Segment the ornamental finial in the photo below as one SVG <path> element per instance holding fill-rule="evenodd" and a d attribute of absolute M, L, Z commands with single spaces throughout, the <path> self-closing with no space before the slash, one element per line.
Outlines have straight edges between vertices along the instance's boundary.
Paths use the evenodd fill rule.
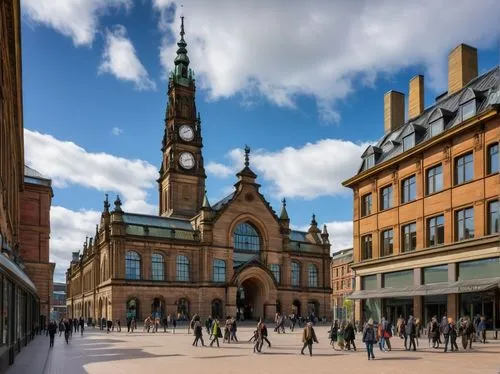
<path fill-rule="evenodd" d="M 249 155 L 251 150 L 249 146 L 247 145 L 246 144 L 244 149 L 245 155 L 245 167 L 248 167 L 249 165 Z"/>

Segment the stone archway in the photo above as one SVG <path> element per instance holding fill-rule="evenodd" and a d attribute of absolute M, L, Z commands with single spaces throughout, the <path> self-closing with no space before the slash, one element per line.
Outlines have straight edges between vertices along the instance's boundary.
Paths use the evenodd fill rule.
<path fill-rule="evenodd" d="M 236 274 L 234 283 L 237 287 L 236 298 L 236 304 L 239 315 L 243 315 L 244 319 L 256 320 L 260 318 L 265 319 L 273 319 L 276 312 L 277 289 L 272 276 L 267 268 L 256 262 L 244 267 Z"/>

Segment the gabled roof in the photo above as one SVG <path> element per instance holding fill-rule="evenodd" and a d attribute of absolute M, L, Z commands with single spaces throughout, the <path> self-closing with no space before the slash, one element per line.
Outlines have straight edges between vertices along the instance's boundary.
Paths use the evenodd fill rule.
<path fill-rule="evenodd" d="M 194 230 L 192 226 L 190 221 L 186 219 L 182 219 L 149 215 L 138 214 L 132 213 L 123 213 L 123 220 L 125 224 L 146 226 L 162 228 L 175 229 L 192 231 Z"/>
<path fill-rule="evenodd" d="M 233 192 L 228 195 L 214 204 L 212 207 L 213 210 L 217 211 L 221 210 L 224 206 L 232 200 L 235 195 L 235 192 Z"/>
<path fill-rule="evenodd" d="M 26 165 L 24 165 L 24 180 L 26 183 L 37 184 L 46 186 L 50 187 L 51 185 L 51 179 L 46 177 L 36 170 Z"/>
<path fill-rule="evenodd" d="M 450 95 L 444 95 L 437 100 L 434 104 L 425 109 L 421 115 L 409 121 L 392 131 L 386 134 L 378 141 L 376 145 L 368 147 L 363 155 L 364 157 L 370 147 L 382 149 L 382 151 L 374 164 L 379 164 L 400 154 L 404 151 L 401 142 L 402 136 L 416 129 L 421 130 L 421 137 L 417 140 L 417 144 L 421 143 L 431 138 L 429 130 L 429 123 L 433 120 L 440 118 L 439 115 L 442 114 L 446 121 L 444 131 L 459 125 L 462 123 L 460 112 L 460 105 L 471 98 L 477 98 L 477 103 L 476 114 L 483 112 L 495 105 L 500 105 L 500 66 L 497 66 L 474 79 L 459 91 Z M 357 173 L 360 173 L 365 170 L 362 166 Z"/>

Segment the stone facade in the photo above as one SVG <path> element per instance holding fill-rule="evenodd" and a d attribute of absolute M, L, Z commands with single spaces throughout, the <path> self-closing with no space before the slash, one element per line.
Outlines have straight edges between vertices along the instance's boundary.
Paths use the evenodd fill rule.
<path fill-rule="evenodd" d="M 351 297 L 356 300 L 356 319 L 379 318 L 384 315 L 393 320 L 401 315 L 407 316 L 411 314 L 426 321 L 433 315 L 458 317 L 463 315 L 484 314 L 490 327 L 500 328 L 499 288 L 500 264 L 498 196 L 500 189 L 500 179 L 498 171 L 498 141 L 500 137 L 500 70 L 498 66 L 477 78 L 477 50 L 468 46 L 461 46 L 450 53 L 450 93 L 439 96 L 435 104 L 414 116 L 417 106 L 412 106 L 413 118 L 385 135 L 377 145 L 369 148 L 363 156 L 363 165 L 357 175 L 343 183 L 354 191 L 354 261 L 352 266 L 356 279 L 356 290 Z M 419 85 L 410 85 L 410 89 L 422 90 L 423 76 Z"/>
<path fill-rule="evenodd" d="M 53 196 L 51 185 L 51 181 L 29 167 L 25 166 L 24 190 L 21 195 L 21 212 L 20 221 L 21 225 L 20 238 L 20 254 L 27 272 L 37 289 L 40 300 L 40 314 L 46 321 L 50 317 L 53 275 L 56 264 L 49 262 L 50 217 L 51 200 Z"/>
<path fill-rule="evenodd" d="M 351 265 L 353 261 L 353 249 L 350 248 L 339 251 L 332 256 L 331 267 L 331 272 L 330 279 L 331 277 L 333 319 L 339 320 L 352 317 L 352 306 L 350 302 L 345 303 L 346 298 L 345 297 L 351 293 L 353 289 L 353 281 L 351 269 Z"/>
<path fill-rule="evenodd" d="M 205 192 L 205 173 L 203 165 L 201 119 L 195 108 L 195 82 L 189 66 L 183 25 L 174 70 L 169 80 L 168 100 L 162 149 L 163 154 L 159 180 L 159 216 L 123 212 L 118 196 L 112 212 L 106 197 L 101 218 L 94 237 L 86 241 L 81 256 L 77 251 L 67 273 L 67 298 L 68 316 L 115 319 L 135 318 L 141 320 L 150 315 L 164 317 L 169 314 L 181 319 L 196 313 L 221 317 L 227 315 L 238 316 L 245 319 L 272 319 L 277 311 L 288 313 L 293 311 L 304 316 L 314 313 L 318 317 L 330 315 L 330 250 L 329 237 L 326 227 L 320 231 L 314 215 L 308 232 L 291 230 L 285 200 L 278 216 L 260 192 L 257 176 L 250 168 L 250 149 L 246 148 L 243 169 L 238 173 L 233 193 L 211 206 Z"/>

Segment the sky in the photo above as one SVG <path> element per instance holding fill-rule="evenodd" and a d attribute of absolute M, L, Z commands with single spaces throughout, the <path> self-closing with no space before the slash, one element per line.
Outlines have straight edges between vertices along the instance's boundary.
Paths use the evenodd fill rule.
<path fill-rule="evenodd" d="M 383 94 L 392 89 L 407 93 L 409 80 L 416 74 L 425 75 L 425 107 L 432 105 L 436 96 L 447 90 L 447 55 L 456 45 L 466 43 L 478 48 L 480 74 L 500 63 L 500 2 L 493 0 L 407 1 L 288 1 L 270 0 L 264 1 L 136 0 L 22 0 L 23 97 L 25 140 L 25 163 L 52 179 L 54 192 L 51 211 L 51 261 L 56 262 L 55 280 L 63 281 L 73 251 L 81 250 L 86 235 L 93 235 L 102 210 L 104 194 L 109 192 L 111 201 L 119 193 L 125 211 L 150 214 L 158 214 L 157 178 L 161 160 L 161 146 L 167 97 L 167 77 L 173 67 L 181 15 L 185 16 L 185 38 L 197 87 L 197 109 L 201 114 L 208 197 L 212 205 L 232 191 L 236 173 L 243 167 L 243 146 L 251 146 L 251 168 L 257 173 L 262 192 L 278 213 L 285 197 L 292 227 L 306 230 L 314 212 L 319 223 L 328 227 L 333 252 L 352 246 L 352 191 L 341 186 L 341 182 L 357 173 L 363 151 L 383 135 Z"/>

